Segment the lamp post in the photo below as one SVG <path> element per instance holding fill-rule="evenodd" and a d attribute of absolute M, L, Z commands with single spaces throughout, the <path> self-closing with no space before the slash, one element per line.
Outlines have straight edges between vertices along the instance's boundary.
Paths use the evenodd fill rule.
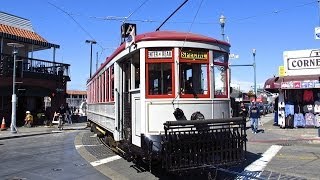
<path fill-rule="evenodd" d="M 225 20 L 226 20 L 225 16 L 221 15 L 219 19 L 220 24 L 221 28 L 222 40 L 225 40 L 224 34 L 225 36 L 224 32 Z"/>
<path fill-rule="evenodd" d="M 96 44 L 97 42 L 94 40 L 87 40 L 84 42 L 89 43 L 90 43 L 90 79 L 92 75 L 92 44 Z"/>
<path fill-rule="evenodd" d="M 254 75 L 254 85 L 255 99 L 256 101 L 257 96 L 257 92 L 256 77 L 256 64 L 255 59 L 256 53 L 256 49 L 253 49 L 252 51 L 253 57 L 253 61 Z"/>
<path fill-rule="evenodd" d="M 12 113 L 10 129 L 11 127 L 11 133 L 16 133 L 16 104 L 17 102 L 15 90 L 16 78 L 16 57 L 18 53 L 18 48 L 20 48 L 24 46 L 24 45 L 16 43 L 7 43 L 7 45 L 13 48 L 12 54 L 13 54 L 13 79 L 12 102 Z"/>

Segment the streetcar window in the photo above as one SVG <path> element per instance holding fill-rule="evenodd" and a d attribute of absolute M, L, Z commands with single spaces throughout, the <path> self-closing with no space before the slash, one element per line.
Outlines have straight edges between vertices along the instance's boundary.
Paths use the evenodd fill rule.
<path fill-rule="evenodd" d="M 189 49 L 185 48 L 180 50 L 179 74 L 180 94 L 182 98 L 206 98 L 210 97 L 209 80 L 209 59 L 208 50 L 202 49 Z"/>
<path fill-rule="evenodd" d="M 215 89 L 214 92 L 214 96 L 217 98 L 224 98 L 228 97 L 228 77 L 227 73 L 228 65 L 228 54 L 224 52 L 221 52 L 217 51 L 213 53 L 214 65 L 214 85 Z"/>
<path fill-rule="evenodd" d="M 190 97 L 190 95 L 196 96 L 201 95 L 209 95 L 209 91 L 208 89 L 209 85 L 208 76 L 208 64 L 196 63 L 180 63 L 180 80 L 181 96 L 184 97 Z M 184 95 L 188 95 L 189 96 L 184 96 Z"/>
<path fill-rule="evenodd" d="M 172 94 L 172 63 L 155 63 L 153 64 L 149 64 L 148 67 L 149 82 L 148 83 L 149 87 L 148 92 L 149 95 L 168 95 Z"/>
<path fill-rule="evenodd" d="M 111 94 L 110 101 L 114 101 L 114 66 L 112 66 L 110 72 L 111 70 L 110 75 L 110 87 L 111 89 L 110 90 Z"/>
<path fill-rule="evenodd" d="M 106 95 L 105 96 L 105 101 L 108 102 L 109 100 L 109 86 L 110 88 L 109 83 L 109 69 L 107 69 L 105 75 L 105 87 L 106 85 L 105 92 Z"/>
<path fill-rule="evenodd" d="M 135 89 L 139 89 L 140 87 L 140 58 L 139 60 L 140 56 L 136 56 L 138 57 L 134 57 L 132 60 L 132 72 L 134 72 L 134 76 L 133 79 L 134 83 L 132 85 L 134 90 Z"/>
<path fill-rule="evenodd" d="M 214 55 L 214 62 L 217 63 L 215 62 L 222 63 L 227 63 L 228 61 L 228 54 L 226 53 L 219 52 L 215 52 Z"/>
<path fill-rule="evenodd" d="M 146 51 L 147 56 L 146 59 L 146 98 L 174 98 L 174 92 L 175 88 L 174 83 L 174 64 L 173 55 L 174 50 L 171 48 L 151 48 Z"/>
<path fill-rule="evenodd" d="M 215 91 L 215 97 L 224 96 L 228 95 L 227 94 L 227 69 L 223 66 L 219 66 L 215 65 L 214 68 L 214 73 Z"/>

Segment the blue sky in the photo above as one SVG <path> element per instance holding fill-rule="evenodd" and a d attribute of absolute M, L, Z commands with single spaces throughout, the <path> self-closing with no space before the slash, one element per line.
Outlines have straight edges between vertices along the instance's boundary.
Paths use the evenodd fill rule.
<path fill-rule="evenodd" d="M 278 66 L 283 64 L 282 51 L 319 48 L 320 41 L 314 39 L 314 28 L 319 26 L 319 6 L 316 0 L 260 0 L 256 1 L 248 0 L 237 1 L 231 0 L 216 1 L 212 0 L 189 0 L 160 30 L 175 30 L 202 34 L 221 40 L 221 29 L 219 23 L 219 18 L 222 13 L 226 18 L 225 33 L 231 44 L 231 53 L 239 55 L 238 59 L 231 60 L 231 64 L 251 64 L 253 60 L 252 49 L 256 48 L 257 78 L 257 84 L 264 84 L 265 80 L 278 73 Z M 127 0 L 117 1 L 97 0 L 93 1 L 59 0 L 30 0 L 26 1 L 16 0 L 1 0 L 0 7 L 1 11 L 31 20 L 34 30 L 51 43 L 59 44 L 61 48 L 56 51 L 56 61 L 71 64 L 71 76 L 72 80 L 68 85 L 68 89 L 84 90 L 86 81 L 89 76 L 90 45 L 84 42 L 88 39 L 94 39 L 99 43 L 93 46 L 93 73 L 95 70 L 96 52 L 98 52 L 100 64 L 109 56 L 120 43 L 120 27 L 122 22 L 118 20 L 106 20 L 107 17 L 127 17 L 132 13 L 127 22 L 137 23 L 137 30 L 138 34 L 155 30 L 184 0 Z M 234 67 L 232 71 L 232 82 L 242 89 L 249 89 L 253 84 L 253 67 Z M 52 59 L 52 51 L 39 53 L 37 58 L 45 58 Z"/>

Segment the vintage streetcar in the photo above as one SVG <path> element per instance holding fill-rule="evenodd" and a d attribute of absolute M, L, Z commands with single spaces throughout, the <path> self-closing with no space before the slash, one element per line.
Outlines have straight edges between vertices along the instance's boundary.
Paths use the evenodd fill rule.
<path fill-rule="evenodd" d="M 143 160 L 151 165 L 154 162 L 161 162 L 163 169 L 169 172 L 180 172 L 185 170 L 213 168 L 217 167 L 235 165 L 245 160 L 246 142 L 245 121 L 241 118 L 230 118 L 230 88 L 228 63 L 230 44 L 213 38 L 191 33 L 170 31 L 156 31 L 137 35 L 131 38 L 131 43 L 123 42 L 106 60 L 87 82 L 88 107 L 87 116 L 92 130 L 102 137 L 111 148 L 130 160 L 135 159 Z"/>

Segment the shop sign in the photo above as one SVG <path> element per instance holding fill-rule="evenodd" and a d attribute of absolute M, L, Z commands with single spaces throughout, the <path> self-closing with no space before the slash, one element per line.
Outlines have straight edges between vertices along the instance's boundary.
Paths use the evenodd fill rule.
<path fill-rule="evenodd" d="M 148 58 L 152 59 L 157 58 L 172 58 L 172 52 L 171 50 L 169 51 L 148 51 Z"/>
<path fill-rule="evenodd" d="M 294 84 L 294 88 L 301 88 L 301 82 L 299 81 L 295 81 Z"/>
<path fill-rule="evenodd" d="M 319 74 L 320 66 L 320 49 L 306 49 L 306 50 L 286 51 L 283 52 L 284 62 L 285 76 L 289 76 L 306 75 L 315 75 Z"/>
<path fill-rule="evenodd" d="M 294 87 L 294 86 L 292 81 L 288 82 L 281 82 L 281 88 L 284 89 L 289 89 Z"/>
<path fill-rule="evenodd" d="M 316 88 L 320 88 L 320 82 L 315 80 L 311 80 L 313 81 L 295 81 L 281 82 L 281 89 L 305 89 Z"/>
<path fill-rule="evenodd" d="M 315 82 L 314 85 L 315 88 L 320 88 L 320 82 L 318 81 L 319 82 Z"/>
<path fill-rule="evenodd" d="M 308 88 L 308 82 L 302 82 L 302 86 L 300 87 L 304 88 Z"/>
<path fill-rule="evenodd" d="M 279 77 L 281 77 L 285 76 L 285 70 L 284 66 L 279 66 L 279 73 L 278 71 Z"/>
<path fill-rule="evenodd" d="M 208 59 L 208 55 L 207 52 L 199 51 L 181 51 L 181 58 L 185 59 L 200 60 L 206 60 Z"/>
<path fill-rule="evenodd" d="M 289 58 L 288 61 L 288 69 L 291 70 L 307 69 L 311 69 L 320 68 L 320 57 L 305 57 L 303 58 Z"/>

